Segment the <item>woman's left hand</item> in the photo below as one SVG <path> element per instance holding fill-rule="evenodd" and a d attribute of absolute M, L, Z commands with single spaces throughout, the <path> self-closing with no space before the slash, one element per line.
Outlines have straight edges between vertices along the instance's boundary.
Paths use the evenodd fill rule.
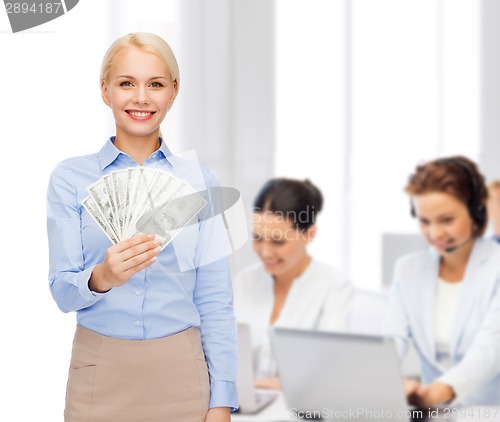
<path fill-rule="evenodd" d="M 230 409 L 229 407 L 215 407 L 210 409 L 209 410 L 205 418 L 205 422 L 231 422 Z"/>

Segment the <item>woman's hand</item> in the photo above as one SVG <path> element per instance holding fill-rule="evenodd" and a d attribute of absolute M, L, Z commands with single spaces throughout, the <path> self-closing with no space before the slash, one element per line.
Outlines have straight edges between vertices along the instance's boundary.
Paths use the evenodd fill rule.
<path fill-rule="evenodd" d="M 231 422 L 230 409 L 229 407 L 215 407 L 210 409 L 209 410 L 205 418 L 205 422 Z"/>
<path fill-rule="evenodd" d="M 419 400 L 418 405 L 423 408 L 428 408 L 435 407 L 440 404 L 444 404 L 449 402 L 455 397 L 455 393 L 452 387 L 439 381 L 436 381 L 426 386 L 422 386 L 418 389 L 417 394 Z"/>
<path fill-rule="evenodd" d="M 106 255 L 103 261 L 95 267 L 89 281 L 89 289 L 98 293 L 102 293 L 107 291 L 114 287 L 122 285 L 128 281 L 134 274 L 150 265 L 156 261 L 156 256 L 159 254 L 161 241 L 155 238 L 155 234 L 139 234 L 110 247 L 106 251 Z"/>
<path fill-rule="evenodd" d="M 261 389 L 281 390 L 281 385 L 280 381 L 278 377 L 271 377 L 269 378 L 260 378 L 255 380 L 255 387 Z"/>
<path fill-rule="evenodd" d="M 403 382 L 404 390 L 409 404 L 417 406 L 421 408 L 428 408 L 435 407 L 440 404 L 444 404 L 450 402 L 455 397 L 455 393 L 452 387 L 439 381 L 434 382 L 426 386 L 422 386 L 416 380 L 404 379 Z"/>

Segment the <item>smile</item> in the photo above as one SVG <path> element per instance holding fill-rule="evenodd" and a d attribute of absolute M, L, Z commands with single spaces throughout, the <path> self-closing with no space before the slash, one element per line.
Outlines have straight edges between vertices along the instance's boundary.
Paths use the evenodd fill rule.
<path fill-rule="evenodd" d="M 280 263 L 282 261 L 280 260 L 277 259 L 273 260 L 263 260 L 264 264 L 270 266 L 276 265 Z"/>
<path fill-rule="evenodd" d="M 147 120 L 151 118 L 155 113 L 156 112 L 146 111 L 141 111 L 127 110 L 126 113 L 130 115 L 133 119 L 138 120 Z"/>
<path fill-rule="evenodd" d="M 447 241 L 449 242 L 434 242 L 435 247 L 442 249 L 449 247 L 454 243 L 451 241 Z"/>

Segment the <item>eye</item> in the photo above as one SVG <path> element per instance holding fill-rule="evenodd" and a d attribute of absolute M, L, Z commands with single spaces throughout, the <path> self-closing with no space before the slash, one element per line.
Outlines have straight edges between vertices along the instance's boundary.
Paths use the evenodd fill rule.
<path fill-rule="evenodd" d="M 255 242 L 259 242 L 263 239 L 257 234 L 252 234 L 252 240 Z"/>
<path fill-rule="evenodd" d="M 429 221 L 425 219 L 420 219 L 419 221 L 420 225 L 425 226 L 429 224 Z"/>
<path fill-rule="evenodd" d="M 132 83 L 129 81 L 124 81 L 120 83 L 120 86 L 124 87 L 128 87 L 132 86 Z"/>
<path fill-rule="evenodd" d="M 161 87 L 165 86 L 161 83 L 156 81 L 154 82 L 152 82 L 151 85 L 153 87 Z"/>
<path fill-rule="evenodd" d="M 441 221 L 446 224 L 450 224 L 454 221 L 454 217 L 443 217 Z"/>

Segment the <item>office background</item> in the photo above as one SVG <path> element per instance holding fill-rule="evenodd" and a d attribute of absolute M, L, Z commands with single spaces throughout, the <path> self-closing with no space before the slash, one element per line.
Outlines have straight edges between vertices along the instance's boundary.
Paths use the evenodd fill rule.
<path fill-rule="evenodd" d="M 325 209 L 319 219 L 319 234 L 310 251 L 318 258 L 348 273 L 356 286 L 376 290 L 388 283 L 383 275 L 383 236 L 417 234 L 416 224 L 409 216 L 408 200 L 402 190 L 408 176 L 418 162 L 444 155 L 464 154 L 479 162 L 487 178 L 500 177 L 500 54 L 500 2 L 493 0 L 148 0 L 83 0 L 67 15 L 31 30 L 12 35 L 5 12 L 0 14 L 1 135 L 4 161 L 0 167 L 4 251 L 2 258 L 4 300 L 0 310 L 3 323 L 2 382 L 7 392 L 0 415 L 19 415 L 19 420 L 61 420 L 75 316 L 61 314 L 49 294 L 47 278 L 48 261 L 45 225 L 45 193 L 51 169 L 63 158 L 97 151 L 114 130 L 112 115 L 99 96 L 99 64 L 110 43 L 127 32 L 152 31 L 167 39 L 177 56 L 181 71 L 181 92 L 161 129 L 174 153 L 194 149 L 201 161 L 216 169 L 224 184 L 241 190 L 247 210 L 261 183 L 276 175 L 311 179 L 325 193 Z M 231 257 L 234 272 L 255 260 L 249 243 Z"/>

